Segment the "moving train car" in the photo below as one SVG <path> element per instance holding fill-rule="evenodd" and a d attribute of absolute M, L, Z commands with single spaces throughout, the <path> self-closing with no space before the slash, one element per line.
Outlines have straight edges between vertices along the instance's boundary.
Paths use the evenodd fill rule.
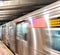
<path fill-rule="evenodd" d="M 60 27 L 59 22 L 60 18 L 59 20 L 60 16 L 60 1 L 57 2 L 52 4 L 48 6 L 33 12 L 29 14 L 19 18 L 13 21 L 15 24 L 16 22 L 17 29 L 16 27 L 17 31 L 16 29 L 17 34 L 16 32 L 17 36 L 16 37 L 17 40 L 20 39 L 17 43 L 19 44 L 20 43 L 22 45 L 20 42 L 21 42 L 22 38 L 25 42 L 24 38 L 28 40 L 27 41 L 28 46 L 26 45 L 28 49 L 26 49 L 30 52 L 27 54 L 34 55 L 52 55 L 50 54 L 55 55 L 59 55 L 60 54 L 59 49 L 60 51 L 60 47 L 58 46 L 60 46 L 59 41 L 60 43 L 59 32 L 58 30 L 60 29 L 57 27 Z M 23 48 L 20 52 L 19 52 L 19 55 L 20 55 L 20 53 L 22 51 L 22 54 L 25 46 Z M 19 49 L 20 48 L 18 44 L 18 48 L 17 49 Z M 25 34 L 23 33 L 26 32 Z M 20 50 L 16 50 L 18 51 Z"/>
<path fill-rule="evenodd" d="M 4 43 L 5 41 L 11 49 L 16 53 L 19 55 L 60 55 L 60 46 L 59 48 L 60 44 L 60 1 L 58 1 L 54 3 L 43 8 L 39 9 L 24 16 L 10 22 L 6 24 L 6 28 L 3 24 L 2 26 L 4 27 L 2 27 L 3 31 L 1 32 L 5 35 L 1 35 L 5 38 L 3 38 Z M 8 34 L 5 34 L 5 28 L 9 29 L 7 30 L 6 30 Z M 8 38 L 8 41 L 6 42 L 5 39 L 6 37 L 6 41 Z"/>

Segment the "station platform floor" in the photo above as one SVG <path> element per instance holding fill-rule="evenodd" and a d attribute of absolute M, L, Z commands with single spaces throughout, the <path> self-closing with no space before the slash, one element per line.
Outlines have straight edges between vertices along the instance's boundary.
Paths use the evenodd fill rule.
<path fill-rule="evenodd" d="M 15 55 L 11 52 L 13 51 L 9 51 L 11 50 L 9 49 L 8 48 L 1 40 L 0 42 L 0 55 Z"/>

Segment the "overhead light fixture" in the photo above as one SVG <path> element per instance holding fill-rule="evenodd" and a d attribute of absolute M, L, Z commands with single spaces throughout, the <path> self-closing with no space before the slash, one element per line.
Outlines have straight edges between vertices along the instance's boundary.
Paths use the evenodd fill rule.
<path fill-rule="evenodd" d="M 4 2 L 0 0 L 0 6 L 1 6 L 5 5 L 2 3 Z"/>

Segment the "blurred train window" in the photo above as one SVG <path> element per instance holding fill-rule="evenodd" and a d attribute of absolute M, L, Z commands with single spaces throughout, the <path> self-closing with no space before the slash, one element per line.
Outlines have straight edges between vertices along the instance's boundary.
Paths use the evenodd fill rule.
<path fill-rule="evenodd" d="M 11 22 L 8 27 L 8 32 L 9 36 L 13 41 L 15 38 L 15 24 L 12 22 Z"/>
<path fill-rule="evenodd" d="M 21 34 L 22 28 L 21 24 L 17 24 L 17 37 L 20 38 Z"/>
<path fill-rule="evenodd" d="M 11 26 L 9 28 L 9 35 L 10 37 L 14 37 L 14 28 L 15 27 Z"/>
<path fill-rule="evenodd" d="M 52 44 L 52 48 L 58 51 L 60 51 L 60 30 L 51 30 L 52 36 L 52 40 L 53 40 Z"/>
<path fill-rule="evenodd" d="M 0 40 L 2 37 L 2 26 L 0 26 Z"/>
<path fill-rule="evenodd" d="M 23 22 L 22 25 L 22 31 L 23 39 L 26 40 L 27 40 L 27 36 L 28 30 L 28 23 L 27 22 Z"/>
<path fill-rule="evenodd" d="M 46 41 L 45 39 L 46 42 L 46 46 L 58 51 L 60 51 L 60 29 L 58 27 L 57 29 L 53 28 L 54 29 L 49 30 L 51 31 L 47 30 L 45 30 L 49 32 L 46 32 L 45 32 L 47 36 L 45 36 Z"/>
<path fill-rule="evenodd" d="M 21 22 L 17 24 L 17 36 L 18 40 L 20 38 L 24 38 L 22 39 L 27 40 L 27 36 L 28 30 L 28 22 L 24 20 L 25 21 L 21 21 Z"/>
<path fill-rule="evenodd" d="M 51 32 L 47 30 L 45 30 L 42 32 L 46 35 L 44 35 L 44 40 L 46 41 L 44 41 L 46 46 L 50 48 L 52 47 L 51 44 L 52 46 L 52 41 Z M 45 32 L 44 33 L 44 31 L 45 31 Z"/>
<path fill-rule="evenodd" d="M 3 26 L 2 29 L 2 36 L 4 40 L 5 38 L 6 30 L 6 26 Z"/>
<path fill-rule="evenodd" d="M 5 36 L 6 31 L 6 27 L 4 25 L 3 30 L 3 36 Z"/>
<path fill-rule="evenodd" d="M 50 30 L 50 36 L 48 32 L 47 35 L 49 37 L 49 39 L 46 39 L 47 42 L 47 47 L 53 48 L 51 48 L 58 51 L 60 51 L 60 30 L 55 29 L 55 30 Z M 54 28 L 53 28 L 54 29 Z M 47 40 L 48 40 L 48 41 Z M 48 45 L 49 44 L 49 45 Z"/>

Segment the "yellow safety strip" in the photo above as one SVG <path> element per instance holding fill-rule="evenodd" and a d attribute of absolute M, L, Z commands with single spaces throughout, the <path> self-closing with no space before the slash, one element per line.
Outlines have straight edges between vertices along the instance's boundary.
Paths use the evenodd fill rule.
<path fill-rule="evenodd" d="M 5 43 L 4 45 L 0 40 L 0 44 L 1 42 L 3 45 L 10 54 L 8 55 L 15 55 L 6 47 Z"/>
<path fill-rule="evenodd" d="M 53 20 L 49 20 L 50 26 L 52 27 L 55 26 L 53 27 L 57 26 L 60 26 L 60 19 L 55 19 Z"/>

